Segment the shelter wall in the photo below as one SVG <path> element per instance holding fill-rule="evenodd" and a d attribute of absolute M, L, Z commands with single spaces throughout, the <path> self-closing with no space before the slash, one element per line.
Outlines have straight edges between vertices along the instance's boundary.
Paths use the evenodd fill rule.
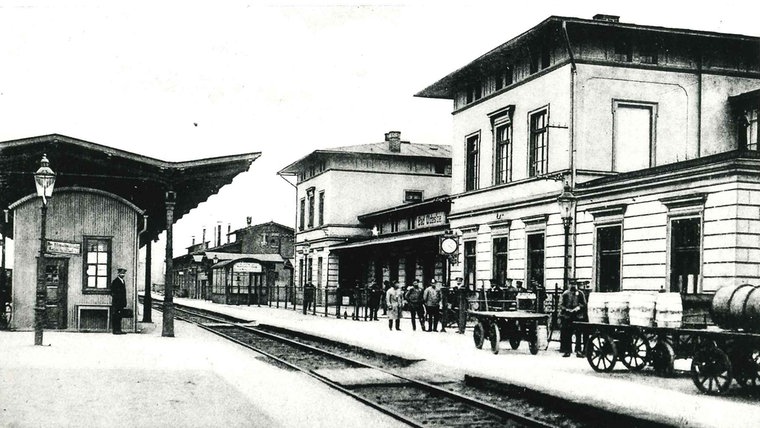
<path fill-rule="evenodd" d="M 126 279 L 127 285 L 127 307 L 136 309 L 136 275 L 138 251 L 137 240 L 139 213 L 130 205 L 104 192 L 89 192 L 85 190 L 64 190 L 55 193 L 48 203 L 46 237 L 48 241 L 57 241 L 80 244 L 80 254 L 49 254 L 45 256 L 68 260 L 67 329 L 76 331 L 78 323 L 78 306 L 110 306 L 112 301 L 110 291 L 94 292 L 84 289 L 84 237 L 107 238 L 111 241 L 108 285 L 115 275 L 117 267 L 125 267 L 128 271 Z M 22 203 L 14 209 L 15 258 L 14 263 L 14 309 L 13 328 L 24 330 L 33 328 L 36 283 L 37 273 L 36 269 L 40 243 L 41 201 L 38 197 Z M 134 318 L 123 320 L 123 328 L 133 330 L 135 326 Z"/>

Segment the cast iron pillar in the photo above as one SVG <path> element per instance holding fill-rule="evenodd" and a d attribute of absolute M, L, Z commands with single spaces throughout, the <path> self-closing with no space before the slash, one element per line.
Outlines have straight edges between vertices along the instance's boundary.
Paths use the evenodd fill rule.
<path fill-rule="evenodd" d="M 162 334 L 163 337 L 174 337 L 174 321 L 173 294 L 173 233 L 173 213 L 176 201 L 176 193 L 172 191 L 167 191 L 165 203 L 166 211 L 166 241 L 165 264 L 166 267 L 163 311 Z"/>

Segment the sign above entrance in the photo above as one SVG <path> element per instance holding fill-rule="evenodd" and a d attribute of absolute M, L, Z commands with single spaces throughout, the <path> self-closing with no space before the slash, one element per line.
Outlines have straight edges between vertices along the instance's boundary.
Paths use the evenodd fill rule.
<path fill-rule="evenodd" d="M 67 254 L 71 254 L 73 255 L 81 253 L 81 243 L 63 242 L 59 241 L 47 240 L 46 250 L 48 253 Z"/>
<path fill-rule="evenodd" d="M 433 213 L 420 215 L 415 218 L 416 229 L 425 228 L 445 225 L 446 219 L 445 213 L 441 211 Z"/>
<path fill-rule="evenodd" d="M 240 262 L 235 264 L 233 268 L 233 272 L 262 273 L 262 268 L 261 264 L 253 262 Z"/>

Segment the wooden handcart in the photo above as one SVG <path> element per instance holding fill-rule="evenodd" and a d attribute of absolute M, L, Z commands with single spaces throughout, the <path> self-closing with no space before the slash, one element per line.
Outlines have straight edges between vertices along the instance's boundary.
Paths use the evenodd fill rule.
<path fill-rule="evenodd" d="M 624 366 L 633 371 L 638 371 L 650 364 L 658 375 L 669 376 L 673 374 L 673 363 L 676 358 L 692 358 L 691 376 L 695 385 L 700 391 L 710 394 L 723 394 L 727 392 L 733 379 L 743 388 L 760 387 L 760 334 L 714 329 L 699 329 L 652 327 L 575 322 L 575 326 L 586 336 L 586 358 L 591 367 L 597 372 L 608 372 L 614 369 L 616 363 L 619 359 Z"/>
<path fill-rule="evenodd" d="M 469 311 L 468 314 L 476 319 L 476 323 L 473 334 L 474 343 L 478 349 L 482 349 L 485 339 L 489 340 L 493 354 L 499 354 L 501 341 L 508 341 L 512 349 L 517 349 L 523 340 L 528 342 L 531 354 L 537 354 L 539 349 L 538 338 L 538 325 L 546 325 L 548 314 L 543 314 L 518 310 L 516 311 Z"/>

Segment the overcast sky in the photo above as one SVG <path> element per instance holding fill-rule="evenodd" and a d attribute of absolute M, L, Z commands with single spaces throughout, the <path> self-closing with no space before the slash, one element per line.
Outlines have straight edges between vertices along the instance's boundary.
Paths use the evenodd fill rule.
<path fill-rule="evenodd" d="M 79 1 L 3 1 L 0 5 L 0 141 L 57 133 L 169 161 L 176 161 L 259 151 L 263 156 L 244 174 L 183 219 L 175 227 L 175 254 L 183 253 L 194 234 L 199 241 L 202 227 L 220 222 L 242 228 L 248 215 L 257 223 L 273 220 L 294 226 L 295 190 L 275 174 L 278 170 L 316 149 L 381 141 L 388 130 L 401 130 L 402 139 L 420 143 L 451 144 L 451 101 L 414 98 L 416 92 L 553 14 L 590 19 L 596 13 L 621 15 L 621 22 L 734 33 L 760 36 L 757 2 L 725 1 L 668 5 L 662 1 L 611 2 L 605 1 L 478 2 L 408 1 L 323 2 L 222 1 L 131 1 L 127 2 Z"/>

